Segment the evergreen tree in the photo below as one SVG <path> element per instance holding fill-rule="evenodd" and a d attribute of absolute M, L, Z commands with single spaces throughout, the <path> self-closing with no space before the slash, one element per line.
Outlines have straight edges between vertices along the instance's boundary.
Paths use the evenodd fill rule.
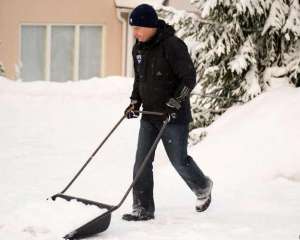
<path fill-rule="evenodd" d="M 199 9 L 198 14 L 192 14 L 170 8 L 159 8 L 159 15 L 175 28 L 177 35 L 187 43 L 197 71 L 197 85 L 192 95 L 193 127 L 204 127 L 210 124 L 217 116 L 236 103 L 249 101 L 270 86 L 275 78 L 287 79 L 295 84 L 299 81 L 300 69 L 300 9 L 298 0 L 249 0 L 245 1 L 235 0 L 194 0 L 190 1 Z"/>

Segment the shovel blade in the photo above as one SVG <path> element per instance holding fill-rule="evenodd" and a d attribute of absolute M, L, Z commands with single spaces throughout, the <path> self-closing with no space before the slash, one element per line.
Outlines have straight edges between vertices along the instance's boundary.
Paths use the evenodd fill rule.
<path fill-rule="evenodd" d="M 75 200 L 82 203 L 86 205 L 92 205 L 96 206 L 101 209 L 105 208 L 106 209 L 112 209 L 114 206 L 103 203 L 98 202 L 86 199 L 73 196 L 63 194 L 59 193 L 52 196 L 49 198 L 52 199 L 54 201 L 57 199 L 55 198 L 60 198 L 68 201 Z"/>
<path fill-rule="evenodd" d="M 71 239 L 69 240 L 76 239 L 80 239 L 88 237 L 102 232 L 106 230 L 109 226 L 111 219 L 111 211 L 108 211 L 106 212 L 80 227 L 64 236 L 64 239 Z"/>

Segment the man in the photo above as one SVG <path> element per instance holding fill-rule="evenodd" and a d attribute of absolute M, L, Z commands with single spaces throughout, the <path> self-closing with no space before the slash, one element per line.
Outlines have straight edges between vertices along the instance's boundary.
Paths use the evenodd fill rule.
<path fill-rule="evenodd" d="M 135 77 L 131 98 L 131 102 L 125 111 L 126 118 L 134 118 L 138 116 L 137 112 L 142 104 L 144 111 L 165 112 L 164 116 L 143 115 L 141 119 L 136 157 L 133 174 L 135 176 L 149 150 L 151 147 L 166 117 L 171 117 L 171 122 L 167 125 L 162 137 L 163 144 L 169 159 L 176 170 L 197 197 L 196 210 L 200 212 L 206 210 L 210 204 L 211 198 L 212 181 L 206 177 L 193 160 L 187 153 L 188 125 L 191 120 L 191 115 L 189 97 L 191 91 L 195 85 L 195 70 L 186 46 L 182 40 L 174 36 L 174 30 L 171 26 L 166 24 L 163 20 L 159 20 L 155 11 L 150 5 L 142 4 L 135 8 L 130 15 L 130 23 L 133 28 L 133 32 L 134 36 L 137 40 L 132 52 L 133 54 Z M 152 163 L 154 159 L 154 152 L 133 188 L 133 209 L 132 213 L 122 215 L 124 220 L 133 221 L 148 220 L 154 218 L 155 207 L 153 197 L 153 180 Z"/>

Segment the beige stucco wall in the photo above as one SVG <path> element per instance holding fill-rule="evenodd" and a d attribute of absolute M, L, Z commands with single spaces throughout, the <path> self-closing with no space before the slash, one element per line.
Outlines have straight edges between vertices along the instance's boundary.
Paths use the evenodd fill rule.
<path fill-rule="evenodd" d="M 168 6 L 174 7 L 175 8 L 179 10 L 185 10 L 193 12 L 197 12 L 198 11 L 196 7 L 190 3 L 190 0 L 168 0 Z"/>
<path fill-rule="evenodd" d="M 15 64 L 19 63 L 20 47 L 20 25 L 25 23 L 62 24 L 101 24 L 105 26 L 105 36 L 104 75 L 121 75 L 122 33 L 121 24 L 118 20 L 114 0 L 0 0 L 0 62 L 2 62 L 6 70 L 6 75 L 12 79 L 16 79 Z"/>

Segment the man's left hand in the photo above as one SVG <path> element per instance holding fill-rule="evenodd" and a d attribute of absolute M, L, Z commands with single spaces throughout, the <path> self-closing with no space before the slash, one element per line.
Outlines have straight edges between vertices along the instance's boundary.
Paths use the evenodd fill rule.
<path fill-rule="evenodd" d="M 172 119 L 176 119 L 177 118 L 177 114 L 178 112 L 181 107 L 180 101 L 179 103 L 176 99 L 172 98 L 170 98 L 168 102 L 166 104 L 167 108 L 166 109 L 166 114 L 172 118 Z"/>

